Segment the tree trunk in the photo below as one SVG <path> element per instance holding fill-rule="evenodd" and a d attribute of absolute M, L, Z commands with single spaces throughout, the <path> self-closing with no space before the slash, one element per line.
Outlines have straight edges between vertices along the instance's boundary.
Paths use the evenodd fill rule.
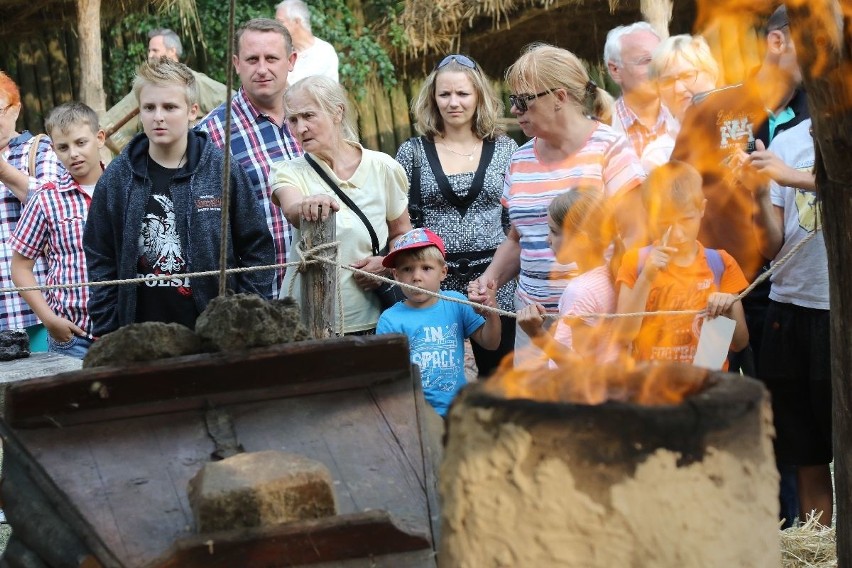
<path fill-rule="evenodd" d="M 101 0 L 77 0 L 78 29 L 80 40 L 81 84 L 80 89 L 80 100 L 87 104 L 100 114 L 106 111 L 105 96 L 103 85 L 103 75 L 100 15 Z"/>
<path fill-rule="evenodd" d="M 852 32 L 850 28 L 848 0 L 843 2 L 846 18 L 842 16 L 840 3 L 835 0 L 812 0 L 808 2 L 787 2 L 793 36 L 809 100 L 816 148 L 816 181 L 822 204 L 825 240 L 828 256 L 831 303 L 831 330 L 834 457 L 837 512 L 837 547 L 838 565 L 842 567 L 852 566 L 852 507 L 852 444 L 852 383 L 849 379 L 849 371 L 852 367 L 852 263 L 848 252 L 852 249 L 852 201 L 849 197 L 849 189 L 852 185 L 852 139 L 852 113 L 849 78 L 852 61 Z"/>

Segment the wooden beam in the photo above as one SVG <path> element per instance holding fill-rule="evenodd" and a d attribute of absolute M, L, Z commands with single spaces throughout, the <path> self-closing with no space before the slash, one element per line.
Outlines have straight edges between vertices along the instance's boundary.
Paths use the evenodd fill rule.
<path fill-rule="evenodd" d="M 852 92 L 852 23 L 849 18 L 847 1 L 842 8 L 837 0 L 787 1 L 792 33 L 811 112 L 816 153 L 815 169 L 817 189 L 822 203 L 824 237 L 828 256 L 831 309 L 831 361 L 836 509 L 837 558 L 839 566 L 852 566 L 852 457 L 852 446 L 848 442 L 852 434 L 852 384 L 847 376 L 852 365 L 852 267 L 848 253 L 852 248 L 852 203 L 849 197 L 849 189 L 852 185 L 852 163 L 849 159 L 852 148 Z"/>
<path fill-rule="evenodd" d="M 100 114 L 106 111 L 105 95 L 103 87 L 103 76 L 100 14 L 101 0 L 77 0 L 78 31 L 80 39 L 81 83 L 80 90 L 80 100 Z"/>

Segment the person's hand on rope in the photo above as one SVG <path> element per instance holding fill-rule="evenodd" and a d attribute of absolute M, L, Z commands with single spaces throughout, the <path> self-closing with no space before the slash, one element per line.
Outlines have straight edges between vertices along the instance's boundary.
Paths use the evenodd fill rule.
<path fill-rule="evenodd" d="M 59 343 L 67 343 L 75 336 L 86 337 L 85 331 L 75 324 L 57 315 L 52 318 L 46 318 L 43 322 L 50 336 Z"/>
<path fill-rule="evenodd" d="M 497 307 L 496 295 L 497 285 L 495 280 L 491 279 L 485 283 L 485 287 L 482 295 L 483 299 L 476 302 L 487 307 L 493 308 Z M 480 315 L 487 317 L 494 312 L 480 308 L 473 308 Z"/>
<path fill-rule="evenodd" d="M 495 280 L 490 280 L 480 277 L 469 282 L 468 287 L 468 299 L 473 302 L 484 304 L 488 301 L 487 291 L 490 283 L 496 284 Z"/>
<path fill-rule="evenodd" d="M 546 311 L 542 304 L 535 303 L 526 306 L 517 312 L 517 322 L 520 327 L 529 337 L 534 338 L 544 334 L 544 318 Z"/>
<path fill-rule="evenodd" d="M 708 299 L 708 303 L 706 309 L 706 314 L 707 318 L 711 319 L 722 315 L 730 317 L 732 313 L 732 308 L 737 301 L 736 295 L 717 292 L 710 295 Z"/>
<path fill-rule="evenodd" d="M 302 219 L 309 221 L 325 221 L 328 217 L 331 211 L 339 211 L 340 207 L 335 199 L 327 195 L 311 195 L 303 199 L 300 205 Z"/>
<path fill-rule="evenodd" d="M 350 264 L 351 267 L 382 276 L 389 276 L 389 270 L 382 265 L 383 257 L 377 256 L 370 256 Z M 361 273 L 355 272 L 354 277 L 356 283 L 363 291 L 371 291 L 377 288 L 381 285 L 381 281 L 369 277 Z"/>

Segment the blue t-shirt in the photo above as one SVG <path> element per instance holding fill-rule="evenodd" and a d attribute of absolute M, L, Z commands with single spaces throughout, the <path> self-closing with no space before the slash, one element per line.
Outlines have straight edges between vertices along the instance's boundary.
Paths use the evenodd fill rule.
<path fill-rule="evenodd" d="M 382 312 L 376 328 L 376 334 L 401 333 L 409 337 L 411 361 L 420 367 L 423 389 L 425 398 L 441 416 L 445 416 L 453 397 L 466 383 L 464 368 L 464 340 L 485 323 L 485 319 L 474 311 L 470 306 L 440 299 L 434 304 L 426 308 L 412 308 L 401 302 Z M 466 299 L 462 294 L 454 291 L 440 291 L 445 296 Z"/>

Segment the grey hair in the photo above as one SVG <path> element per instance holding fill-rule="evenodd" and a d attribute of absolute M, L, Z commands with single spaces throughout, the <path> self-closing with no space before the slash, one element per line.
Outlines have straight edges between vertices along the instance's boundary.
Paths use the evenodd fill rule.
<path fill-rule="evenodd" d="M 306 77 L 298 81 L 287 89 L 284 94 L 284 107 L 285 115 L 290 116 L 293 111 L 289 101 L 294 93 L 305 92 L 312 101 L 316 103 L 322 112 L 330 117 L 341 116 L 340 128 L 342 137 L 347 141 L 358 143 L 359 139 L 354 117 L 352 116 L 351 107 L 346 91 L 338 82 L 325 76 L 316 75 Z"/>
<path fill-rule="evenodd" d="M 275 5 L 276 12 L 283 9 L 288 19 L 299 19 L 301 22 L 303 27 L 310 33 L 312 33 L 311 26 L 311 15 L 307 4 L 302 0 L 284 0 Z"/>
<path fill-rule="evenodd" d="M 641 21 L 625 26 L 619 26 L 609 31 L 604 48 L 604 64 L 606 65 L 611 62 L 617 65 L 622 65 L 622 50 L 624 37 L 633 33 L 644 31 L 651 33 L 661 40 L 659 33 L 647 22 Z"/>
<path fill-rule="evenodd" d="M 149 40 L 162 35 L 164 44 L 167 49 L 174 49 L 178 58 L 182 58 L 183 54 L 183 50 L 181 41 L 178 35 L 173 30 L 166 28 L 154 29 L 149 32 L 148 35 Z"/>

